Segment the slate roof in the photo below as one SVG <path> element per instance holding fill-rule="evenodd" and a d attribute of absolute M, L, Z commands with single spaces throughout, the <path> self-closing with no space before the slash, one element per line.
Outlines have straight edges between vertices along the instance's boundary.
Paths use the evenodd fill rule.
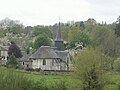
<path fill-rule="evenodd" d="M 53 49 L 49 46 L 41 46 L 36 52 L 29 57 L 31 59 L 39 59 L 44 58 L 49 59 L 56 58 L 60 58 L 56 53 L 54 49 Z"/>
<path fill-rule="evenodd" d="M 6 46 L 0 46 L 0 51 L 8 51 L 8 47 Z"/>
<path fill-rule="evenodd" d="M 29 58 L 30 55 L 24 54 L 22 58 L 21 57 L 19 61 L 31 61 Z"/>
<path fill-rule="evenodd" d="M 59 22 L 57 30 L 57 33 L 55 41 L 63 41 L 61 31 L 60 22 Z"/>
<path fill-rule="evenodd" d="M 68 52 L 66 51 L 56 51 L 58 50 L 55 51 L 56 53 L 60 58 L 61 59 L 64 61 L 65 61 L 68 54 Z"/>

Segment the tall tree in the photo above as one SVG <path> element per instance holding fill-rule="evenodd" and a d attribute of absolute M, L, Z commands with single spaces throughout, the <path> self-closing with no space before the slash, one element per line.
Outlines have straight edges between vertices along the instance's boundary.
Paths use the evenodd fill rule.
<path fill-rule="evenodd" d="M 13 42 L 11 42 L 11 44 L 8 50 L 8 54 L 9 56 L 13 55 L 17 58 L 21 58 L 22 56 L 22 54 L 20 48 Z"/>

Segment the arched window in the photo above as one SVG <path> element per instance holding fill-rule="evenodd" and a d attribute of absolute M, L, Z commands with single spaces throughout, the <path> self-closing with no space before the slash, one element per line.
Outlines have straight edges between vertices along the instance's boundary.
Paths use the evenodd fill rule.
<path fill-rule="evenodd" d="M 24 61 L 23 64 L 24 66 Z"/>
<path fill-rule="evenodd" d="M 43 65 L 46 65 L 46 61 L 47 60 L 43 59 Z"/>

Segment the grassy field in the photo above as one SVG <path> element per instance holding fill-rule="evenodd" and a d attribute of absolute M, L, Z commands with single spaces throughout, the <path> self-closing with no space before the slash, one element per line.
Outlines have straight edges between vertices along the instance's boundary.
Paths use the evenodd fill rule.
<path fill-rule="evenodd" d="M 55 86 L 56 84 L 56 86 L 60 86 L 62 84 L 63 85 L 64 84 L 68 90 L 73 90 L 74 87 L 74 90 L 80 90 L 81 86 L 81 81 L 72 77 L 70 73 L 70 75 L 66 74 L 68 75 L 64 74 L 61 74 L 63 75 L 59 74 L 55 75 L 56 74 L 51 75 L 47 75 L 36 73 L 32 73 L 26 72 L 28 73 L 24 73 L 34 82 L 37 82 L 42 81 L 42 83 L 44 83 L 47 87 L 51 88 Z"/>
<path fill-rule="evenodd" d="M 53 75 L 47 75 L 41 74 L 34 72 L 35 73 L 28 72 L 24 72 L 13 70 L 3 69 L 3 68 L 1 69 L 0 67 L 0 88 L 2 88 L 2 90 L 8 90 L 9 87 L 9 90 L 76 90 L 80 90 L 80 89 L 82 85 L 81 81 L 79 79 L 73 78 L 73 75 L 69 74 L 71 75 L 66 74 L 60 75 L 61 74 Z M 120 90 L 120 73 L 114 72 L 109 72 L 108 74 L 107 72 L 106 78 L 107 78 L 109 82 L 106 85 L 104 89 L 105 90 Z M 32 89 L 31 88 L 32 86 Z M 44 89 L 41 89 L 42 88 Z"/>

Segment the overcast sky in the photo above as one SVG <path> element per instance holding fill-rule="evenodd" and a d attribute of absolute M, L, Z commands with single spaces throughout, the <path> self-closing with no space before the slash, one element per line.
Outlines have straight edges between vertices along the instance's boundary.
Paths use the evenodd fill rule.
<path fill-rule="evenodd" d="M 0 0 L 0 20 L 5 18 L 7 17 L 14 20 L 18 20 L 26 26 L 31 25 L 31 26 L 38 25 L 53 25 L 53 24 L 58 22 L 60 16 L 60 21 L 62 22 L 73 21 L 71 20 L 78 21 L 85 21 L 89 18 L 93 18 L 98 22 L 106 21 L 107 23 L 111 23 L 115 21 L 120 14 L 120 0 Z"/>

